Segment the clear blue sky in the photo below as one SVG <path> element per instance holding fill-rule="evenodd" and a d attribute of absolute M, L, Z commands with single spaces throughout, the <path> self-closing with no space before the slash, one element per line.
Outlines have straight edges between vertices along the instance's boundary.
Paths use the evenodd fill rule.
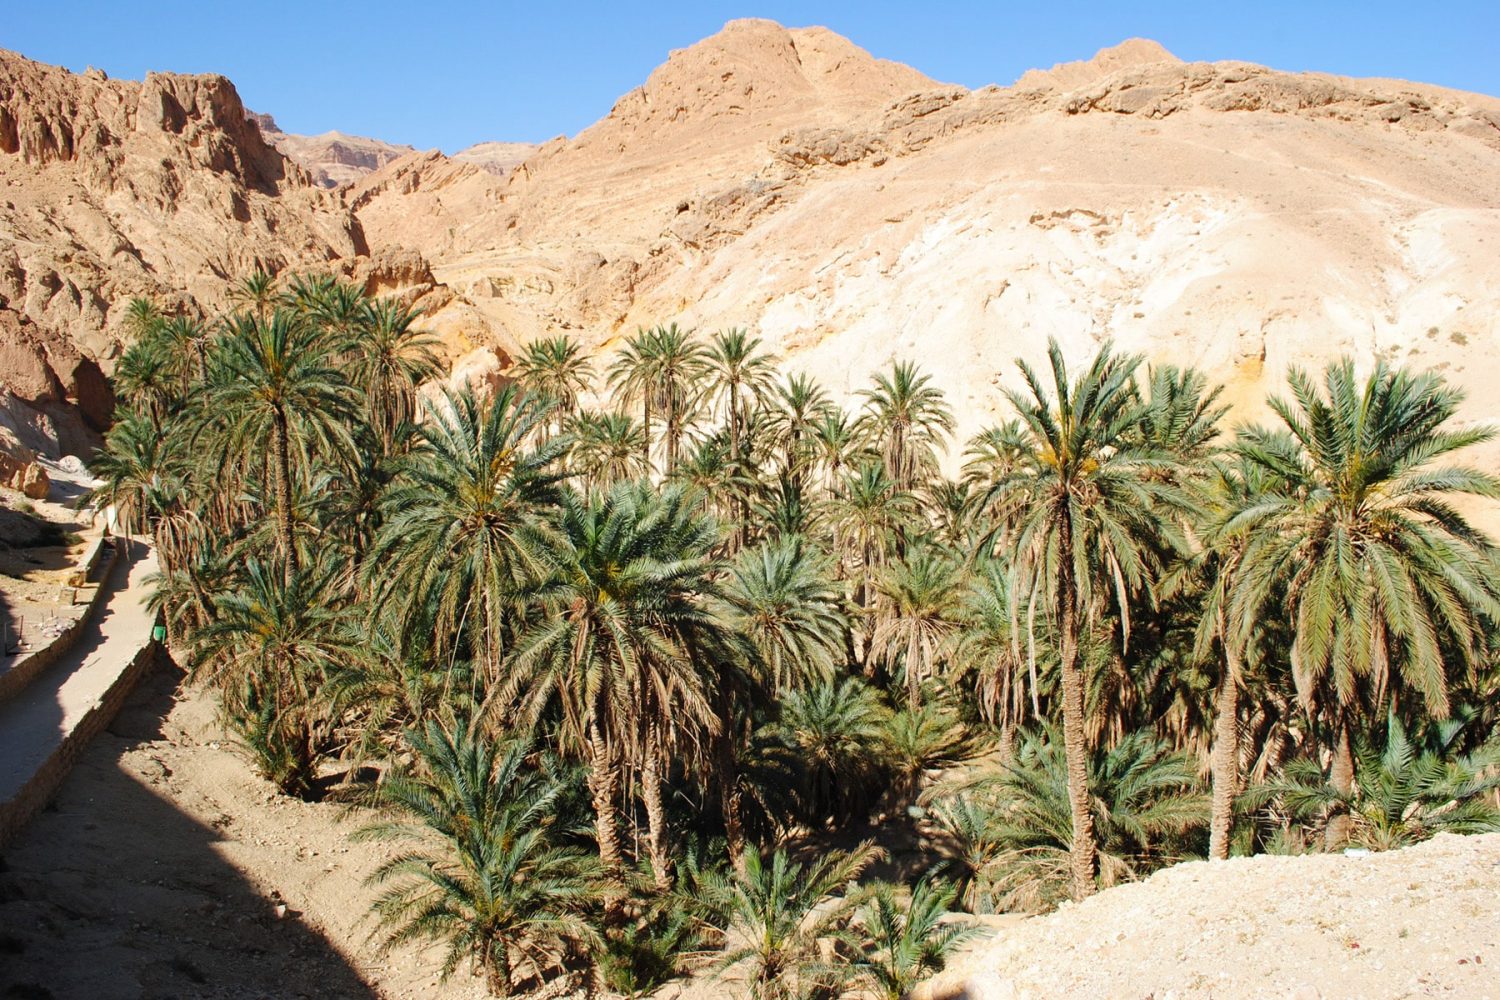
<path fill-rule="evenodd" d="M 1244 59 L 1288 70 L 1312 69 L 1358 76 L 1393 76 L 1500 95 L 1500 0 L 1247 2 L 1071 2 L 1067 0 L 914 2 L 775 2 L 700 0 L 696 3 L 420 2 L 218 2 L 214 0 L 6 0 L 0 20 L 0 47 L 79 71 L 92 64 L 117 77 L 140 78 L 147 69 L 223 73 L 234 81 L 249 108 L 271 113 L 288 132 L 315 133 L 333 129 L 449 151 L 486 139 L 536 141 L 580 130 L 606 113 L 617 97 L 641 83 L 669 52 L 715 32 L 730 18 L 768 17 L 789 26 L 826 25 L 879 56 L 905 62 L 940 80 L 968 85 L 1009 84 L 1027 68 L 1081 58 L 1130 36 L 1152 37 L 1186 60 Z"/>

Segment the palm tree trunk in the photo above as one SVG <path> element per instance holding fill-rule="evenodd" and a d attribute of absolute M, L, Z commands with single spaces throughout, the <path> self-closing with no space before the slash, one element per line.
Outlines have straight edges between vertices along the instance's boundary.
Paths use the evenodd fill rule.
<path fill-rule="evenodd" d="M 668 832 L 662 793 L 663 747 L 660 722 L 651 722 L 648 727 L 642 786 L 648 822 L 648 850 L 657 888 L 664 891 L 671 889 L 672 877 L 668 847 Z"/>
<path fill-rule="evenodd" d="M 722 818 L 725 830 L 727 852 L 735 871 L 743 874 L 745 867 L 744 857 L 745 849 L 741 807 L 742 799 L 734 750 L 732 731 L 729 725 L 729 721 L 726 717 L 723 721 L 724 732 L 716 738 L 716 768 L 720 794 Z"/>
<path fill-rule="evenodd" d="M 1065 749 L 1072 828 L 1070 860 L 1073 900 L 1083 899 L 1095 892 L 1095 871 L 1097 855 L 1088 782 L 1088 749 L 1085 727 L 1084 680 L 1079 665 L 1079 644 L 1071 515 L 1065 511 L 1060 522 L 1058 554 L 1059 560 L 1058 590 L 1059 620 Z"/>
<path fill-rule="evenodd" d="M 1330 774 L 1330 783 L 1335 790 L 1344 795 L 1352 793 L 1354 785 L 1354 766 L 1351 744 L 1350 722 L 1348 709 L 1341 706 L 1337 711 L 1336 724 L 1336 741 Z M 1348 839 L 1352 821 L 1346 806 L 1340 804 L 1335 806 L 1329 817 L 1325 833 L 1325 848 L 1332 849 L 1342 846 Z"/>
<path fill-rule="evenodd" d="M 1224 649 L 1223 673 L 1215 699 L 1214 743 L 1211 762 L 1212 778 L 1212 809 L 1210 829 L 1210 858 L 1217 860 L 1228 859 L 1234 802 L 1239 789 L 1239 761 L 1238 716 L 1240 666 L 1237 655 L 1226 637 L 1221 612 L 1219 630 Z"/>
<path fill-rule="evenodd" d="M 285 581 L 290 584 L 298 569 L 298 561 L 293 537 L 292 506 L 292 494 L 290 480 L 289 431 L 284 411 L 277 409 L 273 417 L 273 473 L 276 498 L 278 536 L 285 558 Z"/>
<path fill-rule="evenodd" d="M 486 945 L 482 960 L 486 975 L 486 986 L 490 995 L 496 997 L 508 997 L 512 995 L 512 981 L 508 951 L 503 942 L 489 941 Z"/>
<path fill-rule="evenodd" d="M 920 696 L 919 653 L 918 638 L 914 629 L 908 641 L 906 660 L 908 711 L 914 715 L 918 711 Z"/>
<path fill-rule="evenodd" d="M 597 721 L 589 724 L 589 747 L 591 771 L 589 778 L 589 786 L 596 819 L 596 835 L 601 863 L 608 877 L 617 878 L 622 868 L 622 856 L 619 835 L 618 801 L 620 782 L 617 755 L 604 736 Z M 611 907 L 618 914 L 619 900 L 616 894 L 610 893 L 606 901 L 607 912 Z"/>

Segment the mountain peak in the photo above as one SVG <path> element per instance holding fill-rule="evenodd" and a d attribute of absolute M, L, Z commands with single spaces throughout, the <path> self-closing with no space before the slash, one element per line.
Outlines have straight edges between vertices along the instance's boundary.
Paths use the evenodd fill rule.
<path fill-rule="evenodd" d="M 1080 87 L 1120 70 L 1132 67 L 1160 63 L 1176 64 L 1183 62 L 1159 43 L 1149 39 L 1133 37 L 1113 46 L 1102 48 L 1090 59 L 1055 64 L 1050 70 L 1030 69 L 1018 79 L 1015 86 L 1021 89 L 1035 89 L 1052 88 L 1064 90 Z"/>

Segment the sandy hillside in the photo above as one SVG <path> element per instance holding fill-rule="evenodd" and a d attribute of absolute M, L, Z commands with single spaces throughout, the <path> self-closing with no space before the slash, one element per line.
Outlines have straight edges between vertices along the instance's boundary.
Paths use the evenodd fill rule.
<path fill-rule="evenodd" d="M 951 394 L 965 435 L 1002 412 L 996 381 L 1010 376 L 1015 355 L 1037 356 L 1051 334 L 1080 356 L 1108 336 L 1157 360 L 1201 365 L 1229 383 L 1235 402 L 1255 402 L 1293 363 L 1316 364 L 1342 351 L 1438 368 L 1471 390 L 1492 382 L 1500 303 L 1494 247 L 1500 240 L 1500 100 L 1416 84 L 1283 73 L 1244 63 L 1185 64 L 1154 43 L 1136 39 L 1084 61 L 1026 74 L 1015 86 L 965 91 L 873 57 L 828 31 L 736 20 L 715 36 L 677 53 L 577 139 L 550 142 L 502 182 L 458 180 L 449 161 L 393 164 L 371 175 L 355 208 L 373 245 L 413 245 L 431 258 L 438 278 L 468 293 L 502 337 L 516 341 L 561 331 L 606 347 L 638 325 L 671 319 L 704 326 L 751 325 L 792 361 L 846 392 L 894 357 L 918 358 Z"/>

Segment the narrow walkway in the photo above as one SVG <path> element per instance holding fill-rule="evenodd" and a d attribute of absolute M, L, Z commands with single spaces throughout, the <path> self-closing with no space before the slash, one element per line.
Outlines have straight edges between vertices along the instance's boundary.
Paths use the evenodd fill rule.
<path fill-rule="evenodd" d="M 0 706 L 0 808 L 13 801 L 41 769 L 49 764 L 91 712 L 99 708 L 149 640 L 156 616 L 145 606 L 150 590 L 144 579 L 158 569 L 154 550 L 138 540 L 121 552 L 102 587 L 108 591 L 68 652 L 14 697 Z"/>

